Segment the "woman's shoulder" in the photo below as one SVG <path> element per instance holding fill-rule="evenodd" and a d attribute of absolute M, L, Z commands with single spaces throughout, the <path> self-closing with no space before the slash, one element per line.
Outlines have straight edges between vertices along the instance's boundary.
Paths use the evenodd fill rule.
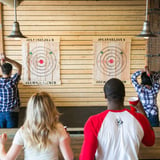
<path fill-rule="evenodd" d="M 56 125 L 56 129 L 58 133 L 63 133 L 65 130 L 64 125 L 62 123 L 58 122 Z"/>
<path fill-rule="evenodd" d="M 64 125 L 60 122 L 59 121 L 56 125 L 56 128 L 64 128 Z"/>
<path fill-rule="evenodd" d="M 60 123 L 57 123 L 56 127 L 59 139 L 62 140 L 68 137 L 68 135 L 65 129 L 63 124 L 59 122 Z"/>
<path fill-rule="evenodd" d="M 17 129 L 17 132 L 21 132 L 20 133 L 24 131 L 24 127 L 23 126 L 19 126 L 21 127 Z"/>

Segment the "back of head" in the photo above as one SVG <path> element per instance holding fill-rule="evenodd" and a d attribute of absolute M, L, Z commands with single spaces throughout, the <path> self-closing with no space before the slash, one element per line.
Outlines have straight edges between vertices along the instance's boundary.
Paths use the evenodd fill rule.
<path fill-rule="evenodd" d="M 41 93 L 36 93 L 32 95 L 28 102 L 27 107 L 26 119 L 24 125 L 24 129 L 26 132 L 26 136 L 28 140 L 29 143 L 30 141 L 29 145 L 33 146 L 37 146 L 37 148 L 45 148 L 48 144 L 48 137 L 51 132 L 56 131 L 56 125 L 58 121 L 59 116 L 59 112 L 57 111 L 56 107 L 53 102 L 51 97 L 48 93 L 44 92 L 39 92 Z"/>
<path fill-rule="evenodd" d="M 105 99 L 106 97 L 109 101 L 114 100 L 123 102 L 125 95 L 125 87 L 121 80 L 120 80 L 116 78 L 113 78 L 109 80 L 105 83 L 104 88 Z"/>
<path fill-rule="evenodd" d="M 143 85 L 147 85 L 152 86 L 152 80 L 151 82 L 152 76 L 153 75 L 148 76 L 146 72 L 143 72 L 141 75 L 141 84 Z"/>
<path fill-rule="evenodd" d="M 3 74 L 8 75 L 11 73 L 12 69 L 12 65 L 9 63 L 5 63 L 1 66 L 2 72 Z"/>
<path fill-rule="evenodd" d="M 56 111 L 56 106 L 55 106 L 53 101 L 51 97 L 48 93 L 44 92 L 40 92 L 32 95 L 28 102 L 27 107 L 27 111 L 26 120 L 32 123 L 35 123 L 39 125 L 45 123 L 45 125 L 49 125 L 47 124 L 53 125 L 57 120 L 59 114 L 57 110 Z"/>

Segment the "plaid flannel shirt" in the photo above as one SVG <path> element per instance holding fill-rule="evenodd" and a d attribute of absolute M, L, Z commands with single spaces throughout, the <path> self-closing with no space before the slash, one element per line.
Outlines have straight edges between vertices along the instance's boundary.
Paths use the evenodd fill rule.
<path fill-rule="evenodd" d="M 17 112 L 19 111 L 20 103 L 18 87 L 18 83 L 20 79 L 20 75 L 17 73 L 12 76 L 13 77 L 7 78 L 0 78 L 0 112 Z"/>
<path fill-rule="evenodd" d="M 151 88 L 148 88 L 144 85 L 139 84 L 137 80 L 137 77 L 141 75 L 142 72 L 140 71 L 138 71 L 133 74 L 132 73 L 131 79 L 132 83 L 135 88 L 139 98 L 143 106 L 147 116 L 148 118 L 150 113 L 152 115 L 156 115 L 158 114 L 157 99 L 157 95 L 160 89 L 160 85 L 157 80 L 157 82 L 152 80 L 153 84 Z"/>

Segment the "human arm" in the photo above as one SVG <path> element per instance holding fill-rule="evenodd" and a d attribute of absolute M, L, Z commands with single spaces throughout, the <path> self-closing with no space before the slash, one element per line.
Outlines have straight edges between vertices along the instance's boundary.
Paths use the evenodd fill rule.
<path fill-rule="evenodd" d="M 139 113 L 140 113 L 147 117 L 141 102 L 140 103 L 140 99 L 138 103 L 135 107 L 136 109 Z"/>
<path fill-rule="evenodd" d="M 22 65 L 14 60 L 9 58 L 5 56 L 4 57 L 4 61 L 6 61 L 12 64 L 16 67 L 17 71 L 18 74 L 21 75 L 22 69 Z"/>
<path fill-rule="evenodd" d="M 136 86 L 140 84 L 138 82 L 137 79 L 143 72 L 147 72 L 146 73 L 149 77 L 150 75 L 149 67 L 147 66 L 146 65 L 143 69 L 139 70 L 132 74 L 131 79 L 133 85 Z"/>
<path fill-rule="evenodd" d="M 154 145 L 155 141 L 155 134 L 153 129 L 149 121 L 146 116 L 145 116 L 140 113 L 134 113 L 136 114 L 136 118 L 139 122 L 143 130 L 143 134 L 144 132 L 142 142 L 145 146 L 150 146 Z"/>
<path fill-rule="evenodd" d="M 2 54 L 0 54 L 0 66 L 2 66 L 4 62 L 4 55 Z"/>
<path fill-rule="evenodd" d="M 142 143 L 147 146 L 152 146 L 155 142 L 155 136 L 154 131 L 148 119 L 143 107 L 141 101 L 140 103 L 140 99 L 138 103 L 135 107 L 136 109 L 139 113 L 143 114 L 143 116 L 138 114 L 139 115 L 139 119 L 138 117 L 140 123 L 142 127 L 144 132 L 144 136 L 142 140 Z"/>
<path fill-rule="evenodd" d="M 140 89 L 140 84 L 138 82 L 137 78 L 141 75 L 142 71 L 140 70 L 138 71 L 136 71 L 136 72 L 132 74 L 131 78 L 132 84 L 135 88 L 138 93 L 139 87 Z"/>
<path fill-rule="evenodd" d="M 142 72 L 147 72 L 146 73 L 149 77 L 150 75 L 149 67 L 147 66 L 145 66 L 144 69 L 144 71 L 142 69 Z"/>
<path fill-rule="evenodd" d="M 8 152 L 6 152 L 5 148 L 5 144 L 7 140 L 7 135 L 6 134 L 2 134 L 0 137 L 0 159 L 3 160 L 15 160 L 19 154 L 22 148 L 22 146 L 20 145 L 12 144 Z"/>
<path fill-rule="evenodd" d="M 80 158 L 79 160 L 94 160 L 95 156 L 96 148 L 97 150 L 98 142 L 97 137 L 95 132 L 93 123 L 92 119 L 89 119 L 86 123 L 84 129 L 84 139 L 83 144 L 81 149 Z"/>
<path fill-rule="evenodd" d="M 62 154 L 64 158 L 64 160 L 73 160 L 73 154 L 70 144 L 70 138 L 68 134 L 68 137 L 61 141 L 60 142 L 59 146 Z"/>
<path fill-rule="evenodd" d="M 142 140 L 142 143 L 147 146 L 151 146 L 154 145 L 155 141 L 155 134 L 153 129 L 151 125 L 150 124 L 150 123 L 146 117 L 145 117 L 147 121 L 144 125 L 143 127 L 144 131 L 144 136 Z"/>
<path fill-rule="evenodd" d="M 69 134 L 61 123 L 60 122 L 57 126 L 59 127 L 57 127 L 60 134 L 59 145 L 60 150 L 63 156 L 64 160 L 73 160 L 74 158 L 70 143 L 71 142 Z"/>

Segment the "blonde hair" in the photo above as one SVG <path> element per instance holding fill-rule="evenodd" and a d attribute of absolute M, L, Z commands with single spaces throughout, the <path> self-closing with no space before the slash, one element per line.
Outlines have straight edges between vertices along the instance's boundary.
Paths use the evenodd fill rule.
<path fill-rule="evenodd" d="M 59 117 L 60 113 L 57 111 L 56 107 L 53 102 L 51 97 L 48 93 L 44 92 L 39 92 L 41 93 L 36 93 L 33 95 L 31 97 L 28 102 L 27 106 L 26 119 L 23 126 L 24 135 L 26 139 L 27 145 L 32 146 L 39 149 L 45 149 L 51 142 L 51 140 L 49 138 L 50 133 L 55 133 L 56 135 L 56 125 L 59 121 Z"/>

